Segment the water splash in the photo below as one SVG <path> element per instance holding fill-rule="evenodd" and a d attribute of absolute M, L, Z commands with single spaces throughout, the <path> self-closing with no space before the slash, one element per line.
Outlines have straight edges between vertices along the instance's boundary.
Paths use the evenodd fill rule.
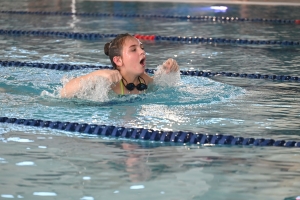
<path fill-rule="evenodd" d="M 154 78 L 154 83 L 155 85 L 164 86 L 169 86 L 167 87 L 175 86 L 179 84 L 180 84 L 181 80 L 180 73 L 179 71 L 175 72 L 166 73 L 166 70 L 162 67 L 164 66 L 160 65 L 158 66 L 153 78 Z"/>

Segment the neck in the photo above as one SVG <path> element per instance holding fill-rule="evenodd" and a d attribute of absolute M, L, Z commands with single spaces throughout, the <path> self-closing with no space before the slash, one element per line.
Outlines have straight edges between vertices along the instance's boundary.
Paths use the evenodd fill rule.
<path fill-rule="evenodd" d="M 139 82 L 138 77 L 139 79 L 139 75 L 135 75 L 121 74 L 124 79 L 129 83 L 131 83 L 138 84 Z"/>

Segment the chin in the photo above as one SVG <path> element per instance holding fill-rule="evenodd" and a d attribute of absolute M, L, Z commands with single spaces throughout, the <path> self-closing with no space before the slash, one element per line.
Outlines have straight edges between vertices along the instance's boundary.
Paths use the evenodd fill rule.
<path fill-rule="evenodd" d="M 140 76 L 143 75 L 145 71 L 143 71 L 137 74 L 138 75 Z"/>
<path fill-rule="evenodd" d="M 145 66 L 140 68 L 137 70 L 137 73 L 140 75 L 144 73 L 145 71 Z"/>

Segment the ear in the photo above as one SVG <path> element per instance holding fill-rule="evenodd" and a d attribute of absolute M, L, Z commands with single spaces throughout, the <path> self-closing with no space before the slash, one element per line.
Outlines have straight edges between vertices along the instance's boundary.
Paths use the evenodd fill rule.
<path fill-rule="evenodd" d="M 123 66 L 123 62 L 121 56 L 115 56 L 113 57 L 113 61 L 117 66 L 121 67 L 119 66 Z"/>

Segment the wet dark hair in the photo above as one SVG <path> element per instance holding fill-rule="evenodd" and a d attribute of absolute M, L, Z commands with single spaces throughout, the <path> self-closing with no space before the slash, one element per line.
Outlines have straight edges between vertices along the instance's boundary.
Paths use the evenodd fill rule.
<path fill-rule="evenodd" d="M 125 42 L 126 38 L 131 37 L 135 37 L 127 33 L 124 34 L 120 34 L 110 42 L 105 44 L 104 47 L 104 53 L 108 56 L 109 56 L 111 63 L 113 67 L 113 69 L 117 69 L 117 67 L 115 63 L 113 62 L 113 58 L 116 56 L 123 56 L 121 55 L 123 47 L 123 46 Z"/>

